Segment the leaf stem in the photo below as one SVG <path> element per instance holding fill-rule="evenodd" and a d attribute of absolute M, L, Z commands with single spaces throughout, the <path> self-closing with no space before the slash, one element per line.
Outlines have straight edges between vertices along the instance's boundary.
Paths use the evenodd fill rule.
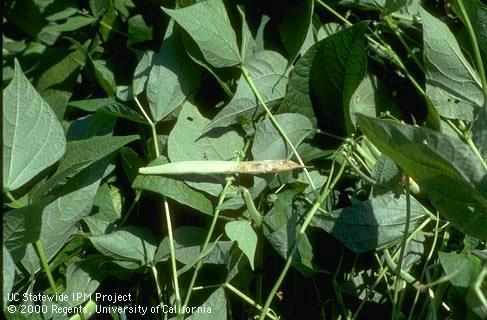
<path fill-rule="evenodd" d="M 139 109 L 143 115 L 151 129 L 152 136 L 154 147 L 154 151 L 157 159 L 158 158 L 160 157 L 160 152 L 158 143 L 158 139 L 156 130 L 156 126 L 155 124 L 148 115 L 143 107 L 139 101 L 137 97 L 134 97 L 134 101 L 135 101 Z"/>
<path fill-rule="evenodd" d="M 22 206 L 13 196 L 10 192 L 11 191 L 6 190 L 5 193 L 7 197 L 17 208 L 21 208 Z"/>
<path fill-rule="evenodd" d="M 234 177 L 229 177 L 225 186 L 220 195 L 208 232 L 205 240 L 202 247 L 200 255 L 205 253 L 207 249 L 208 245 L 210 241 L 220 213 L 219 207 L 223 202 L 230 187 L 233 181 Z M 193 289 L 196 280 L 199 272 L 203 264 L 204 260 L 201 256 L 195 267 L 184 301 L 182 306 L 187 306 L 189 302 Z M 183 313 L 183 319 L 185 314 L 184 310 L 187 308 L 184 308 Z"/>
<path fill-rule="evenodd" d="M 151 268 L 156 286 L 157 293 L 159 302 L 160 305 L 163 306 L 162 297 L 162 291 L 160 286 L 158 273 L 157 269 L 155 265 L 154 264 Z"/>
<path fill-rule="evenodd" d="M 46 257 L 44 248 L 41 241 L 37 240 L 36 242 L 35 240 L 35 246 L 37 250 L 38 254 L 40 260 L 47 277 L 50 284 L 52 290 L 55 295 L 59 294 L 58 293 L 56 285 L 52 276 L 51 270 L 50 268 Z"/>
<path fill-rule="evenodd" d="M 472 45 L 477 66 L 479 74 L 481 78 L 483 92 L 484 94 L 484 98 L 487 99 L 487 81 L 479 46 L 475 32 L 471 22 L 463 4 L 463 0 L 458 0 L 456 1 L 461 12 L 465 19 L 465 22 Z"/>
<path fill-rule="evenodd" d="M 276 129 L 281 135 L 287 144 L 288 144 L 300 165 L 303 166 L 303 170 L 311 187 L 316 195 L 317 197 L 319 194 L 313 181 L 304 163 L 296 149 L 283 129 L 266 104 L 256 87 L 248 72 L 244 66 L 241 67 L 242 72 L 246 80 L 254 94 L 268 115 L 271 121 L 274 125 Z"/>
<path fill-rule="evenodd" d="M 285 265 L 267 298 L 261 313 L 258 320 L 264 320 L 266 316 L 268 310 L 276 293 L 284 279 L 291 265 L 294 255 L 298 248 L 299 244 L 301 240 L 304 236 L 307 228 L 313 217 L 327 198 L 342 175 L 344 171 L 346 163 L 343 162 L 334 180 L 329 185 L 328 183 L 323 192 L 314 204 L 308 213 L 306 218 L 301 227 L 294 243 L 291 251 L 288 255 Z"/>
<path fill-rule="evenodd" d="M 181 301 L 179 287 L 177 270 L 175 250 L 174 241 L 172 230 L 172 226 L 169 208 L 169 206 L 166 198 L 164 198 L 164 208 L 166 220 L 167 229 L 169 241 L 169 245 L 171 262 L 172 273 L 174 289 L 175 293 L 176 305 L 178 308 L 181 304 Z"/>
<path fill-rule="evenodd" d="M 400 251 L 399 259 L 397 264 L 396 273 L 396 279 L 394 291 L 393 310 L 393 314 L 392 318 L 397 319 L 400 311 L 398 307 L 398 296 L 399 290 L 400 276 L 402 269 L 402 265 L 406 249 L 407 242 L 409 231 L 411 214 L 410 191 L 409 183 L 405 183 L 406 193 L 406 218 L 404 230 L 404 234 L 402 240 Z M 406 181 L 409 181 L 409 177 L 410 176 L 406 175 Z"/>
<path fill-rule="evenodd" d="M 230 291 L 239 297 L 250 305 L 254 307 L 258 310 L 260 311 L 264 308 L 262 306 L 239 290 L 233 286 L 229 283 L 225 283 L 223 286 Z M 270 319 L 275 320 L 279 318 L 275 316 L 275 312 L 270 309 L 267 311 L 267 315 Z"/>

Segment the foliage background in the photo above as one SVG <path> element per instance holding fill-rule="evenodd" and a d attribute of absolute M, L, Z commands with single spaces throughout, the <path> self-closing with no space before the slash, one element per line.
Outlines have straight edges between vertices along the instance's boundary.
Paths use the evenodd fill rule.
<path fill-rule="evenodd" d="M 135 304 L 154 306 L 161 303 L 215 306 L 211 319 L 246 319 L 265 315 L 293 319 L 391 317 L 395 319 L 486 318 L 485 294 L 487 221 L 486 130 L 487 7 L 482 0 L 448 0 L 219 1 L 94 0 L 86 1 L 9 1 L 3 3 L 3 181 L 4 201 L 3 274 L 4 312 L 9 292 L 76 293 L 133 292 Z M 188 160 L 260 160 L 289 159 L 308 165 L 301 171 L 267 175 L 156 176 L 138 175 L 139 167 Z M 94 302 L 68 301 L 67 306 L 86 305 L 87 315 L 31 314 L 28 319 L 89 318 Z M 135 315 L 115 313 L 108 315 L 93 315 L 93 319 L 133 319 Z M 209 316 L 173 314 L 173 318 L 205 319 Z M 25 318 L 20 313 L 4 313 L 10 319 Z"/>

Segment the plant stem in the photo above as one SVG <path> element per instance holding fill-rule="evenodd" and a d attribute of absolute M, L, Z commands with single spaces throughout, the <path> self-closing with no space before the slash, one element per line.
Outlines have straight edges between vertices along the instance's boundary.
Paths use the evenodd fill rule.
<path fill-rule="evenodd" d="M 57 295 L 58 293 L 56 285 L 52 276 L 51 270 L 48 264 L 48 262 L 46 258 L 45 251 L 41 241 L 37 240 L 36 242 L 35 240 L 35 246 L 37 250 L 39 258 L 43 267 L 51 287 L 53 294 Z"/>
<path fill-rule="evenodd" d="M 485 99 L 487 99 L 487 81 L 484 67 L 476 35 L 473 27 L 466 11 L 462 0 L 457 0 L 457 3 L 460 10 L 465 19 L 464 23 L 465 22 L 472 45 L 477 66 L 478 71 L 481 79 L 482 87 Z"/>
<path fill-rule="evenodd" d="M 319 194 L 313 181 L 304 163 L 296 149 L 283 129 L 273 115 L 265 102 L 256 87 L 248 72 L 244 66 L 241 66 L 242 74 L 243 72 L 244 77 L 251 88 L 254 94 L 268 115 L 271 121 L 277 130 L 291 149 L 297 160 L 300 165 L 303 166 L 303 170 L 311 187 L 316 195 L 317 197 Z"/>
<path fill-rule="evenodd" d="M 172 226 L 169 208 L 168 201 L 164 197 L 164 208 L 166 220 L 167 229 L 169 241 L 170 256 L 171 260 L 171 264 L 173 280 L 174 290 L 175 292 L 176 306 L 181 306 L 181 301 L 179 289 L 177 270 L 175 250 L 174 241 L 172 230 Z"/>
<path fill-rule="evenodd" d="M 159 302 L 160 305 L 163 306 L 162 297 L 162 292 L 159 281 L 158 273 L 157 268 L 153 265 L 151 268 L 156 286 L 157 293 Z"/>
<path fill-rule="evenodd" d="M 424 74 L 425 70 L 423 64 L 417 59 L 416 55 L 402 36 L 398 29 L 398 27 L 396 23 L 389 17 L 391 16 L 386 16 L 384 19 L 389 27 L 405 48 L 408 53 L 409 57 L 410 55 L 414 61 Z"/>
<path fill-rule="evenodd" d="M 21 208 L 22 206 L 13 196 L 10 192 L 11 191 L 5 191 L 5 193 L 7 197 L 17 208 Z"/>
<path fill-rule="evenodd" d="M 227 182 L 225 186 L 220 195 L 208 232 L 206 238 L 202 247 L 200 255 L 205 253 L 212 236 L 220 211 L 219 207 L 223 202 L 230 187 L 234 179 L 230 177 L 231 178 L 227 178 Z M 200 257 L 200 258 L 195 267 L 184 301 L 182 306 L 187 306 L 189 302 L 198 273 L 203 264 L 204 259 Z M 184 317 L 184 310 L 183 312 L 183 319 Z"/>
<path fill-rule="evenodd" d="M 233 286 L 229 283 L 225 283 L 223 286 L 230 291 L 238 296 L 243 300 L 260 311 L 264 308 L 255 301 Z M 273 320 L 277 320 L 278 318 L 273 311 L 269 309 L 267 312 L 267 316 L 271 319 Z"/>
<path fill-rule="evenodd" d="M 337 183 L 341 177 L 345 168 L 345 162 L 343 162 L 334 180 L 329 185 L 328 183 L 321 195 L 314 204 L 308 213 L 306 218 L 301 227 L 294 243 L 291 251 L 288 255 L 285 265 L 267 298 L 262 311 L 259 317 L 259 320 L 264 320 L 266 316 L 268 308 L 269 308 L 276 293 L 284 279 L 291 265 L 294 255 L 298 248 L 301 239 L 305 236 L 305 232 L 307 228 L 313 217 L 318 210 L 329 195 L 331 191 Z"/>
<path fill-rule="evenodd" d="M 139 109 L 143 115 L 151 129 L 152 136 L 154 147 L 154 151 L 157 159 L 158 158 L 160 157 L 160 153 L 159 149 L 158 140 L 156 129 L 156 125 L 155 124 L 148 115 L 143 107 L 139 101 L 137 97 L 134 97 L 134 101 L 135 101 Z"/>
<path fill-rule="evenodd" d="M 352 23 L 345 18 L 336 11 L 331 7 L 327 4 L 321 0 L 316 0 L 316 2 L 326 9 L 328 11 L 331 13 L 345 24 L 346 27 L 352 26 Z"/>
<path fill-rule="evenodd" d="M 398 300 L 399 285 L 400 281 L 400 276 L 402 269 L 402 265 L 406 249 L 407 242 L 409 231 L 411 214 L 410 193 L 409 183 L 405 183 L 406 193 L 406 219 L 405 223 L 404 232 L 401 245 L 399 259 L 397 264 L 396 273 L 396 279 L 394 292 L 393 309 L 393 319 L 397 319 L 400 311 L 397 304 Z M 406 181 L 409 181 L 409 177 L 410 176 L 406 175 Z"/>

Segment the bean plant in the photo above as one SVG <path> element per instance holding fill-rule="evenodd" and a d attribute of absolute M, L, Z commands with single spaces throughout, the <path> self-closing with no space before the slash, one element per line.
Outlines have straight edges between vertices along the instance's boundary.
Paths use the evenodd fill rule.
<path fill-rule="evenodd" d="M 483 0 L 236 0 L 83 0 L 75 1 L 5 0 L 3 26 L 3 311 L 6 319 L 117 319 L 215 319 L 485 319 L 487 315 L 487 78 L 487 6 Z"/>

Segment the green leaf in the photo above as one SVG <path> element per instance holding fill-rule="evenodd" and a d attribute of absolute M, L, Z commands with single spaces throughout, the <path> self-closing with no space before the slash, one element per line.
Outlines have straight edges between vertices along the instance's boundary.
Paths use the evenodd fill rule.
<path fill-rule="evenodd" d="M 409 4 L 407 3 L 409 2 L 413 2 L 410 0 L 385 0 L 385 4 L 382 11 L 382 15 L 385 16 L 389 15 L 394 12 L 399 10 Z"/>
<path fill-rule="evenodd" d="M 214 133 L 214 135 L 207 135 L 201 136 L 203 129 L 207 126 L 210 121 L 201 115 L 196 107 L 188 102 L 183 105 L 176 123 L 168 138 L 168 155 L 171 162 L 175 162 L 191 160 L 231 160 L 235 157 L 236 153 L 242 150 L 244 146 L 243 138 L 239 136 L 237 132 L 224 129 Z M 200 182 L 196 181 L 186 181 L 188 185 L 207 192 L 213 195 L 217 195 L 221 192 L 224 181 L 215 177 L 216 183 L 211 183 L 204 181 Z"/>
<path fill-rule="evenodd" d="M 44 31 L 55 32 L 67 32 L 74 31 L 89 25 L 92 24 L 97 21 L 97 19 L 93 17 L 85 16 L 75 16 L 73 17 L 69 17 L 64 23 L 51 25 L 43 29 Z"/>
<path fill-rule="evenodd" d="M 192 189 L 182 181 L 161 176 L 151 175 L 138 175 L 132 184 L 133 188 L 146 190 L 158 193 L 174 200 L 184 205 L 186 205 L 199 211 L 206 214 L 213 214 L 213 209 L 211 201 L 201 194 Z M 167 161 L 163 159 L 159 159 L 148 164 L 149 166 L 167 163 Z"/>
<path fill-rule="evenodd" d="M 424 53 L 424 59 L 426 71 L 426 92 L 429 97 L 442 116 L 449 118 L 473 121 L 476 109 L 484 106 L 485 100 L 481 87 L 481 82 L 477 73 L 463 54 L 459 45 L 454 36 L 447 26 L 447 25 L 424 10 L 420 10 L 423 21 Z"/>
<path fill-rule="evenodd" d="M 116 259 L 121 260 L 136 261 L 144 265 L 149 265 L 153 261 L 156 250 L 155 241 L 149 230 L 143 228 L 131 226 L 128 226 L 106 235 L 91 237 L 90 239 L 95 248 L 104 255 Z"/>
<path fill-rule="evenodd" d="M 128 47 L 134 44 L 146 41 L 152 41 L 153 27 L 148 25 L 145 21 L 143 16 L 139 14 L 131 17 L 128 20 L 128 30 L 129 38 L 127 42 Z"/>
<path fill-rule="evenodd" d="M 383 112 L 389 111 L 393 115 L 400 115 L 400 111 L 395 98 L 390 92 L 390 91 L 378 77 L 370 73 L 369 73 L 359 85 L 353 94 L 350 100 L 350 115 L 352 123 L 356 125 L 355 113 L 357 112 L 374 117 Z"/>
<path fill-rule="evenodd" d="M 87 50 L 89 43 L 88 42 L 66 56 L 60 61 L 42 73 L 37 83 L 36 87 L 44 98 L 54 111 L 58 119 L 62 120 L 68 100 L 72 97 L 74 87 L 78 79 L 80 72 L 85 66 L 87 55 Z"/>
<path fill-rule="evenodd" d="M 149 75 L 147 85 L 147 98 L 153 119 L 157 122 L 164 118 L 172 112 L 185 101 L 188 96 L 195 91 L 199 84 L 200 76 L 200 70 L 186 55 L 179 34 L 169 27 L 167 31 L 159 52 L 153 56 L 153 60 L 154 64 Z M 171 21 L 170 26 L 174 25 Z"/>
<path fill-rule="evenodd" d="M 365 51 L 364 38 L 368 22 L 362 21 L 349 28 L 340 31 L 318 42 L 302 57 L 298 61 L 291 74 L 287 89 L 287 95 L 280 108 L 280 112 L 293 112 L 307 116 L 314 123 L 318 122 L 321 127 L 327 128 L 326 131 L 344 135 L 353 132 L 353 125 L 351 121 L 349 106 L 352 95 L 365 76 L 367 63 Z M 316 115 L 320 116 L 316 120 Z"/>
<path fill-rule="evenodd" d="M 152 67 L 155 53 L 149 50 L 144 52 L 138 63 L 134 72 L 132 85 L 133 95 L 137 95 L 144 91 L 148 77 Z"/>
<path fill-rule="evenodd" d="M 66 137 L 68 141 L 72 141 L 77 140 L 86 139 L 90 138 L 94 136 L 112 136 L 115 125 L 116 119 L 105 114 L 99 113 L 91 114 L 81 118 L 79 118 L 72 122 L 67 130 Z"/>
<path fill-rule="evenodd" d="M 3 278 L 3 304 L 5 308 L 8 304 L 8 296 L 12 290 L 14 282 L 15 276 L 15 264 L 7 248 L 3 244 L 2 248 L 3 264 L 2 263 L 3 269 L 3 274 L 2 272 Z"/>
<path fill-rule="evenodd" d="M 279 255 L 285 259 L 287 259 L 296 241 L 299 224 L 305 211 L 303 207 L 295 204 L 294 199 L 297 195 L 299 191 L 292 189 L 288 189 L 278 194 L 276 199 L 273 203 L 272 209 L 264 216 L 263 231 L 266 238 Z M 297 250 L 292 260 L 293 264 L 299 271 L 305 275 L 309 275 L 313 273 L 314 268 L 312 263 L 313 257 L 313 249 L 307 235 L 304 235 L 298 245 Z"/>
<path fill-rule="evenodd" d="M 318 214 L 313 217 L 310 225 L 322 229 L 331 234 L 351 250 L 356 253 L 363 253 L 380 247 L 386 245 L 403 237 L 404 230 L 404 226 L 406 219 L 406 200 L 405 196 L 397 197 L 391 193 L 362 202 L 357 202 L 350 207 L 334 210 L 325 214 Z M 412 226 L 416 225 L 419 221 L 427 212 L 418 201 L 411 197 L 411 220 Z M 410 227 L 411 232 L 415 227 Z"/>
<path fill-rule="evenodd" d="M 235 33 L 230 22 L 225 6 L 221 0 L 209 0 L 199 2 L 191 6 L 175 10 L 164 8 L 161 9 L 177 22 L 189 35 L 196 43 L 201 51 L 207 62 L 213 66 L 218 68 L 234 66 L 241 62 L 240 56 Z"/>
<path fill-rule="evenodd" d="M 117 91 L 117 86 L 115 81 L 115 77 L 113 73 L 107 66 L 106 61 L 102 60 L 92 60 L 93 65 L 95 72 L 95 77 L 98 82 L 105 92 L 110 96 L 115 96 Z"/>
<path fill-rule="evenodd" d="M 110 188 L 107 184 L 103 184 L 103 185 L 99 187 L 94 199 L 93 204 L 93 214 L 85 218 L 84 219 L 90 230 L 92 235 L 102 235 L 106 233 L 115 227 L 115 222 L 121 218 L 120 211 L 115 208 Z"/>
<path fill-rule="evenodd" d="M 64 153 L 66 148 L 66 142 L 63 129 L 50 107 L 36 91 L 22 72 L 19 63 L 15 59 L 15 76 L 5 90 L 3 96 L 3 185 L 5 190 L 15 190 L 22 186 L 43 170 L 55 163 Z"/>
<path fill-rule="evenodd" d="M 242 38 L 240 51 L 241 55 L 241 59 L 244 64 L 247 64 L 247 61 L 253 56 L 256 49 L 256 44 L 251 32 L 248 24 L 246 18 L 245 10 L 243 6 L 239 5 L 238 4 L 237 8 L 239 12 L 241 21 L 242 21 L 242 26 L 241 30 Z"/>
<path fill-rule="evenodd" d="M 257 124 L 254 142 L 251 149 L 254 160 L 272 160 L 287 159 L 294 155 L 292 151 L 270 120 L 267 118 L 258 124 Z M 304 115 L 286 113 L 284 114 L 279 114 L 274 116 L 277 121 L 292 143 L 296 147 L 312 132 L 313 127 L 310 121 Z"/>
<path fill-rule="evenodd" d="M 63 293 L 69 296 L 65 306 L 77 306 L 89 299 L 90 295 L 94 293 L 98 288 L 101 282 L 102 278 L 100 275 L 99 257 L 95 256 L 91 256 L 80 261 L 68 265 L 66 272 L 66 288 Z"/>
<path fill-rule="evenodd" d="M 285 73 L 287 63 L 286 59 L 276 52 L 270 51 L 262 51 L 250 58 L 245 66 L 251 78 L 266 104 L 270 107 L 279 102 L 284 96 L 286 91 L 287 77 Z M 205 128 L 203 132 L 209 132 L 212 128 L 221 127 L 226 127 L 232 124 L 238 123 L 239 119 L 253 117 L 262 114 L 264 111 L 243 75 L 239 79 L 236 92 L 231 100 L 213 119 Z"/>
<path fill-rule="evenodd" d="M 381 9 L 384 5 L 386 0 L 340 0 L 338 1 L 339 5 L 344 6 L 350 8 L 362 10 L 377 10 Z"/>
<path fill-rule="evenodd" d="M 91 112 L 95 112 L 102 107 L 116 102 L 114 98 L 99 98 L 97 99 L 91 99 L 72 101 L 69 102 L 68 105 L 69 106 L 75 107 L 85 111 Z"/>
<path fill-rule="evenodd" d="M 219 288 L 210 295 L 207 300 L 204 301 L 201 306 L 205 309 L 202 310 L 208 310 L 208 312 L 196 312 L 186 319 L 191 320 L 227 320 L 227 305 L 226 301 L 225 292 L 223 288 Z"/>
<path fill-rule="evenodd" d="M 361 129 L 370 140 L 376 145 L 378 149 L 393 160 L 409 175 L 414 179 L 430 199 L 435 207 L 458 229 L 481 239 L 487 239 L 487 185 L 486 171 L 467 145 L 457 138 L 424 128 L 419 128 L 387 120 L 379 120 L 357 114 L 358 123 Z"/>
<path fill-rule="evenodd" d="M 228 222 L 225 226 L 225 231 L 227 235 L 232 241 L 236 241 L 238 246 L 247 257 L 249 260 L 252 270 L 254 270 L 254 262 L 255 254 L 257 246 L 257 236 L 255 232 L 252 227 L 250 222 L 246 220 L 240 220 L 238 221 L 234 221 Z"/>
<path fill-rule="evenodd" d="M 80 171 L 84 168 L 121 148 L 123 146 L 139 138 L 138 136 L 132 136 L 97 136 L 87 139 L 72 141 L 67 144 L 66 152 L 64 156 L 60 161 L 59 166 L 55 174 L 41 187 L 37 190 L 33 196 L 33 199 L 39 199 L 43 194 L 51 189 L 63 179 Z"/>
<path fill-rule="evenodd" d="M 102 113 L 113 116 L 118 118 L 122 118 L 138 123 L 147 125 L 147 121 L 137 112 L 131 108 L 124 105 L 120 103 L 112 103 L 98 109 L 97 112 Z"/>
<path fill-rule="evenodd" d="M 467 256 L 463 254 L 458 254 L 453 252 L 449 253 L 445 252 L 439 252 L 438 254 L 439 260 L 444 270 L 446 275 L 449 276 L 449 280 L 453 285 L 457 287 L 468 288 L 476 278 L 480 271 L 481 267 L 481 262 L 479 258 L 473 255 Z"/>
<path fill-rule="evenodd" d="M 109 0 L 90 0 L 89 2 L 89 6 L 91 11 L 96 18 L 99 18 L 104 15 L 105 12 L 109 9 L 111 5 L 111 1 Z"/>
<path fill-rule="evenodd" d="M 312 21 L 314 2 L 313 0 L 306 0 L 302 1 L 299 1 L 297 6 L 294 7 L 288 12 L 279 25 L 279 31 L 283 42 L 289 56 L 289 64 L 292 63 L 300 52 L 305 40 Z"/>
<path fill-rule="evenodd" d="M 480 110 L 477 120 L 474 123 L 472 129 L 472 137 L 475 144 L 478 148 L 485 162 L 487 162 L 487 126 L 485 125 L 487 122 L 487 105 Z"/>

